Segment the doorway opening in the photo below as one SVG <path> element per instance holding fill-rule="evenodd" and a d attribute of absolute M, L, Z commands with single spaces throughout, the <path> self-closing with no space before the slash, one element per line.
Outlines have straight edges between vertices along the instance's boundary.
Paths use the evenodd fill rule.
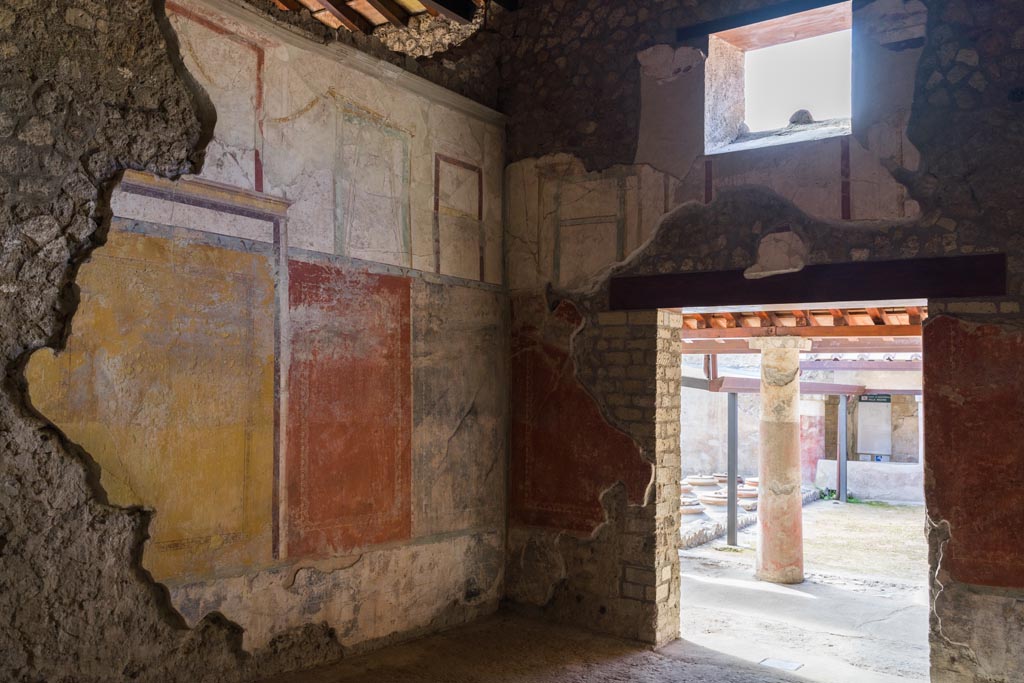
<path fill-rule="evenodd" d="M 684 309 L 680 424 L 681 490 L 681 636 L 688 641 L 767 667 L 792 671 L 811 681 L 883 682 L 928 679 L 928 567 L 923 488 L 922 324 L 928 313 L 926 300 L 885 300 L 881 301 Z"/>

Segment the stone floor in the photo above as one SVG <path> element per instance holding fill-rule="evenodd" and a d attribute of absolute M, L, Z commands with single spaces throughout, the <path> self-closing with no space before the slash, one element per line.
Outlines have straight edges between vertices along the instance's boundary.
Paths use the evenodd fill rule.
<path fill-rule="evenodd" d="M 796 586 L 781 586 L 754 581 L 752 574 L 757 527 L 740 532 L 738 548 L 730 548 L 721 540 L 682 552 L 682 635 L 690 642 L 755 663 L 769 657 L 801 664 L 796 673 L 806 680 L 834 683 L 890 683 L 928 679 L 927 547 L 924 532 L 924 512 L 922 506 L 885 506 L 819 501 L 804 507 L 805 564 L 806 582 Z"/>
<path fill-rule="evenodd" d="M 822 500 L 804 508 L 807 581 L 800 586 L 778 586 L 751 579 L 756 527 L 740 533 L 740 549 L 729 549 L 721 540 L 681 553 L 683 572 L 683 639 L 657 651 L 636 644 L 509 614 L 500 614 L 457 629 L 348 660 L 332 667 L 275 678 L 265 683 L 605 683 L 779 683 L 809 681 L 876 683 L 928 679 L 926 556 L 922 508 L 842 505 Z M 796 674 L 759 664 L 769 658 L 802 664 Z"/>
<path fill-rule="evenodd" d="M 503 614 L 414 642 L 389 648 L 327 668 L 273 679 L 272 683 L 620 683 L 636 681 L 647 683 L 794 683 L 801 679 L 684 642 L 678 641 L 656 652 L 639 645 L 525 618 Z"/>

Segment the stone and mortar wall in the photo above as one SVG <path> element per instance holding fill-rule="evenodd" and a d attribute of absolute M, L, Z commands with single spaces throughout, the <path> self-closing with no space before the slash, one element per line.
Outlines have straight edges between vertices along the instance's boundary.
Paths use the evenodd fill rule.
<path fill-rule="evenodd" d="M 61 346 L 77 297 L 71 282 L 78 264 L 104 239 L 109 219 L 107 198 L 119 170 L 133 167 L 172 176 L 197 170 L 214 121 L 203 94 L 177 73 L 173 37 L 151 2 L 129 1 L 105 5 L 82 1 L 20 2 L 0 3 L 0 226 L 2 249 L 0 334 L 5 370 L 0 400 L 0 474 L 5 492 L 0 499 L 0 553 L 2 557 L 0 647 L 0 678 L 7 680 L 183 680 L 206 681 L 241 680 L 292 667 L 302 660 L 319 661 L 340 655 L 337 643 L 322 629 L 311 627 L 280 637 L 271 647 L 251 657 L 242 654 L 238 629 L 214 614 L 190 631 L 169 606 L 165 593 L 147 579 L 138 566 L 138 551 L 151 515 L 147 511 L 111 507 L 104 502 L 92 460 L 26 406 L 22 366 L 29 352 L 44 345 Z"/>

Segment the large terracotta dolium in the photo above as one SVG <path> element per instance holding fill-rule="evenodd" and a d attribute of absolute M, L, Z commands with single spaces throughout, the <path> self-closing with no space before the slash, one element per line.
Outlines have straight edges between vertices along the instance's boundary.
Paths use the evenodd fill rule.
<path fill-rule="evenodd" d="M 810 350 L 810 340 L 789 337 L 753 339 L 750 348 L 761 349 L 761 403 L 759 465 L 760 486 L 758 507 L 759 521 L 756 560 L 756 575 L 759 580 L 787 584 L 799 583 L 804 580 L 803 567 L 799 373 L 800 351 Z"/>

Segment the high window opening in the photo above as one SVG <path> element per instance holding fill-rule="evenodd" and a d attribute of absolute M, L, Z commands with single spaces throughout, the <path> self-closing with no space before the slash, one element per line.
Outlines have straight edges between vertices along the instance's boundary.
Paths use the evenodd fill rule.
<path fill-rule="evenodd" d="M 751 132 L 760 132 L 787 128 L 792 115 L 799 110 L 807 110 L 816 122 L 850 118 L 852 101 L 851 80 L 851 29 L 747 52 L 745 56 L 745 121 Z"/>
<path fill-rule="evenodd" d="M 852 9 L 849 1 L 709 35 L 706 70 L 705 125 L 705 152 L 710 154 L 810 140 L 849 134 L 852 104 Z"/>

